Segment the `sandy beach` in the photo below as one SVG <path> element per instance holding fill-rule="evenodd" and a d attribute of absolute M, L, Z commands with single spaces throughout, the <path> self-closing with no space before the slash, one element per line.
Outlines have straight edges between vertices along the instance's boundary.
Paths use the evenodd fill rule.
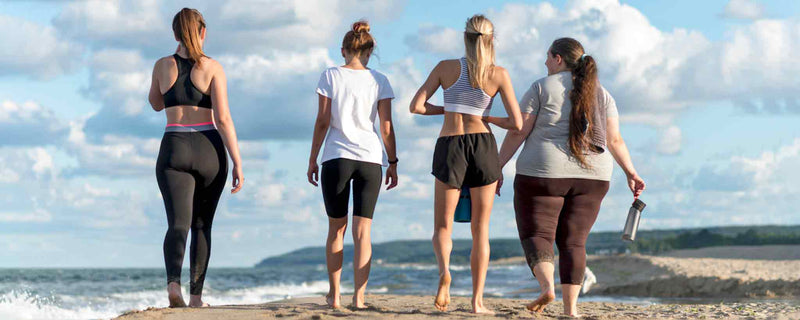
<path fill-rule="evenodd" d="M 369 309 L 356 311 L 347 308 L 332 310 L 324 306 L 324 297 L 301 298 L 256 305 L 220 306 L 203 309 L 153 309 L 128 313 L 116 319 L 131 320 L 235 319 L 334 319 L 341 318 L 364 319 L 460 319 L 468 318 L 507 319 L 554 319 L 563 318 L 561 314 L 562 306 L 560 302 L 555 302 L 548 306 L 543 313 L 534 315 L 524 308 L 525 300 L 499 299 L 492 298 L 486 299 L 487 305 L 498 313 L 494 316 L 478 316 L 470 313 L 469 297 L 454 297 L 451 312 L 440 312 L 432 306 L 433 296 L 409 296 L 373 295 L 367 297 L 370 305 Z M 645 305 L 593 302 L 580 303 L 580 309 L 586 319 L 679 319 L 696 318 L 717 319 L 800 319 L 800 306 L 780 302 L 756 303 L 693 304 L 665 304 Z M 346 302 L 351 297 L 345 296 Z"/>
<path fill-rule="evenodd" d="M 791 258 L 800 251 L 800 246 L 765 246 L 761 247 L 732 247 L 677 251 L 661 256 L 627 255 L 623 256 L 591 256 L 588 261 L 599 282 L 590 291 L 590 295 L 668 298 L 666 303 L 629 303 L 579 302 L 579 309 L 589 319 L 681 319 L 694 318 L 717 319 L 800 319 L 800 260 Z M 450 312 L 440 312 L 432 306 L 433 296 L 371 295 L 367 297 L 370 308 L 363 310 L 342 309 L 332 310 L 326 307 L 322 297 L 299 298 L 253 305 L 219 306 L 203 309 L 151 309 L 126 313 L 117 319 L 138 319 L 327 319 L 341 318 L 368 319 L 460 319 L 465 318 L 552 319 L 561 317 L 562 304 L 557 301 L 547 307 L 544 313 L 534 315 L 524 308 L 528 300 L 487 298 L 487 305 L 498 313 L 495 317 L 482 317 L 470 314 L 469 297 L 454 297 Z M 498 264 L 524 263 L 524 259 L 519 258 L 493 262 Z M 687 298 L 679 303 L 670 303 L 676 298 Z M 345 296 L 342 301 L 349 301 L 350 297 Z M 535 288 L 530 295 L 535 296 Z"/>

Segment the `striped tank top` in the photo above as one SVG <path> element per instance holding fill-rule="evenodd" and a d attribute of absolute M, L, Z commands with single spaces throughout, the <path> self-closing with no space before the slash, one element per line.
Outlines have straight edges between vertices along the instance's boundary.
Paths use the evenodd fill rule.
<path fill-rule="evenodd" d="M 444 110 L 447 112 L 452 112 L 480 116 L 488 116 L 492 105 L 493 98 L 487 94 L 480 88 L 473 88 L 470 83 L 469 78 L 466 58 L 462 57 L 459 61 L 461 66 L 460 76 L 455 83 L 443 91 L 444 101 Z"/>

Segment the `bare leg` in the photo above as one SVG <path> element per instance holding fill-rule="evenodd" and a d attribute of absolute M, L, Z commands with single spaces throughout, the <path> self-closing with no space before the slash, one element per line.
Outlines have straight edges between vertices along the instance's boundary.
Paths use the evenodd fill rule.
<path fill-rule="evenodd" d="M 331 308 L 341 308 L 340 293 L 340 281 L 343 259 L 343 239 L 347 224 L 347 217 L 341 218 L 329 218 L 329 230 L 326 245 L 326 260 L 329 278 L 329 292 L 326 296 L 326 301 Z"/>
<path fill-rule="evenodd" d="M 577 300 L 581 289 L 581 285 L 567 284 L 562 284 L 562 297 L 564 305 L 564 315 L 567 315 L 571 317 L 581 317 L 578 313 L 577 306 Z"/>
<path fill-rule="evenodd" d="M 353 224 L 354 260 L 354 283 L 353 306 L 356 308 L 366 308 L 364 295 L 368 280 L 370 270 L 372 253 L 371 246 L 371 238 L 370 234 L 372 219 L 358 216 L 353 216 Z"/>
<path fill-rule="evenodd" d="M 435 183 L 434 216 L 434 232 L 432 240 L 435 254 L 437 259 L 439 272 L 439 285 L 434 305 L 439 311 L 446 311 L 450 301 L 449 289 L 451 280 L 449 269 L 450 254 L 452 250 L 452 229 L 453 217 L 460 193 L 460 190 L 443 183 L 437 179 Z"/>
<path fill-rule="evenodd" d="M 490 254 L 489 234 L 489 223 L 496 187 L 496 182 L 485 186 L 470 189 L 471 202 L 472 208 L 471 212 L 472 216 L 471 224 L 472 240 L 473 240 L 470 260 L 472 277 L 473 291 L 472 305 L 474 313 L 487 314 L 494 314 L 494 312 L 485 307 L 483 303 L 483 295 Z"/>
<path fill-rule="evenodd" d="M 555 300 L 554 281 L 554 264 L 551 262 L 540 262 L 535 265 L 533 272 L 537 280 L 538 280 L 541 292 L 540 296 L 535 300 L 526 306 L 527 309 L 534 312 L 542 312 L 547 304 Z"/>
<path fill-rule="evenodd" d="M 167 289 L 168 293 L 169 307 L 172 308 L 186 307 L 187 306 L 182 296 L 181 287 L 179 283 L 175 282 L 170 282 Z"/>

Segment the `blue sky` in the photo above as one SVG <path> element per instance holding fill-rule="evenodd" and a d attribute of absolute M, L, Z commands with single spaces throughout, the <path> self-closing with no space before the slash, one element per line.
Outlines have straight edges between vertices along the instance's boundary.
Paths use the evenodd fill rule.
<path fill-rule="evenodd" d="M 496 23 L 497 63 L 509 69 L 518 97 L 535 80 L 545 75 L 544 54 L 551 40 L 563 36 L 577 37 L 598 61 L 602 82 L 616 99 L 622 116 L 621 128 L 638 170 L 649 184 L 643 199 L 649 203 L 641 226 L 646 229 L 751 224 L 800 224 L 800 216 L 794 211 L 800 196 L 794 165 L 800 161 L 799 95 L 800 3 L 788 0 L 674 1 L 631 0 L 517 1 L 424 1 L 140 1 L 0 1 L 0 39 L 5 45 L 0 50 L 0 267 L 160 267 L 165 218 L 153 171 L 165 117 L 150 110 L 145 97 L 152 63 L 175 48 L 169 25 L 173 14 L 184 5 L 203 11 L 209 26 L 206 52 L 224 65 L 228 75 L 232 114 L 242 139 L 246 183 L 242 192 L 234 196 L 225 193 L 215 220 L 212 266 L 249 266 L 264 257 L 311 245 L 323 245 L 327 224 L 319 190 L 304 181 L 313 118 L 316 111 L 314 87 L 323 68 L 342 63 L 339 53 L 341 38 L 353 20 L 368 18 L 378 42 L 378 55 L 369 66 L 387 74 L 397 94 L 394 113 L 399 141 L 400 187 L 380 195 L 373 231 L 373 240 L 429 239 L 432 231 L 432 178 L 429 174 L 431 151 L 442 119 L 411 116 L 407 111 L 408 101 L 438 60 L 460 56 L 463 49 L 460 34 L 465 20 L 474 13 L 484 13 Z M 631 199 L 618 166 L 594 231 L 620 230 Z M 510 186 L 496 202 L 489 231 L 494 238 L 516 238 Z M 456 225 L 455 237 L 468 238 L 468 227 Z M 507 180 L 514 175 L 512 163 L 505 170 Z M 499 140 L 504 133 L 495 127 Z"/>

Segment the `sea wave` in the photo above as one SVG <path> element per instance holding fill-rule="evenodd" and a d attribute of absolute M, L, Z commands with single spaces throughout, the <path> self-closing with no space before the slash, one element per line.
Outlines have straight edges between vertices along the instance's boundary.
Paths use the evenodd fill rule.
<path fill-rule="evenodd" d="M 41 296 L 25 291 L 11 291 L 0 295 L 0 319 L 14 320 L 31 319 L 109 319 L 127 311 L 144 309 L 150 307 L 166 307 L 168 302 L 164 290 L 145 290 L 141 291 L 113 293 L 102 297 L 93 296 L 65 295 Z M 204 293 L 204 301 L 212 305 L 250 304 L 261 303 L 291 298 L 318 295 L 328 291 L 328 281 L 315 281 L 296 284 L 277 284 L 229 290 L 216 290 L 212 288 L 207 288 Z M 386 288 L 377 288 L 378 291 L 386 292 Z M 188 292 L 184 291 L 184 297 L 188 299 Z"/>

